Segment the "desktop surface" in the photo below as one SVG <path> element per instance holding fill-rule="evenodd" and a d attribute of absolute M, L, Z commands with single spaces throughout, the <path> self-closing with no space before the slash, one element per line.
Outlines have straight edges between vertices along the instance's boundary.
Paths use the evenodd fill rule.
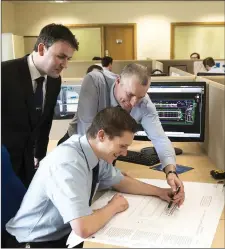
<path fill-rule="evenodd" d="M 179 176 L 182 181 L 186 181 L 208 183 L 218 183 L 215 179 L 210 176 L 210 171 L 218 169 L 212 162 L 206 154 L 199 143 L 187 143 L 173 142 L 174 147 L 180 147 L 185 152 L 177 158 L 177 163 L 179 164 L 193 167 L 194 169 L 187 172 Z M 143 166 L 139 164 L 132 164 L 125 162 L 117 161 L 115 166 L 123 172 L 125 172 L 132 177 L 137 178 L 157 179 L 161 179 L 165 180 L 165 172 L 155 171 L 148 168 L 150 167 Z M 224 236 L 225 226 L 225 220 L 224 210 L 223 210 L 214 238 L 211 248 L 225 248 Z M 84 248 L 120 248 L 119 246 L 90 242 L 84 242 Z M 140 151 L 143 147 L 150 146 L 152 142 L 134 141 L 128 150 Z M 52 151 L 53 148 L 57 146 L 58 140 L 49 140 L 48 152 Z M 94 199 L 96 200 L 98 198 L 105 192 L 103 191 L 97 193 Z"/>

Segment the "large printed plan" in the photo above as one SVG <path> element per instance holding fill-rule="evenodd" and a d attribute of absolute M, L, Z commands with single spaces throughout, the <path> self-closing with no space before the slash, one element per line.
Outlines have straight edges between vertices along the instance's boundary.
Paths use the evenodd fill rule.
<path fill-rule="evenodd" d="M 207 248 L 211 246 L 222 211 L 224 207 L 224 187 L 220 184 L 214 184 L 190 182 L 184 182 L 185 192 L 186 198 L 184 204 L 180 208 L 173 206 L 168 210 L 168 203 L 156 197 L 124 194 L 129 203 L 129 208 L 125 211 L 116 215 L 103 228 L 93 235 L 85 240 L 100 243 L 127 247 L 162 248 L 170 248 L 174 247 L 185 248 L 192 248 L 196 247 Z M 93 210 L 105 206 L 116 192 L 108 191 L 92 205 Z M 139 180 L 161 187 L 168 187 L 166 181 L 149 179 L 139 179 Z M 74 232 L 71 232 L 67 244 L 71 247 L 81 242 Z"/>

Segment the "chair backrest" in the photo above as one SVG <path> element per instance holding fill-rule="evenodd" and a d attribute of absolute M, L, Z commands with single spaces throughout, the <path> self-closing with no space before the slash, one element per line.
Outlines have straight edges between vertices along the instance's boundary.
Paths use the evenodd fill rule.
<path fill-rule="evenodd" d="M 15 215 L 19 209 L 23 198 L 26 192 L 26 188 L 25 187 L 19 178 L 17 177 L 12 168 L 10 157 L 10 156 L 5 146 L 1 145 L 1 182 L 2 186 L 1 201 L 1 226 L 2 230 L 5 229 L 6 224 L 11 218 L 15 216 Z"/>

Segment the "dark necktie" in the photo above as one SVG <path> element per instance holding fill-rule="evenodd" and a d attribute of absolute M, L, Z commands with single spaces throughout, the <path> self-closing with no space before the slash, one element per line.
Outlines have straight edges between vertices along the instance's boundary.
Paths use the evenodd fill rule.
<path fill-rule="evenodd" d="M 92 185 L 90 198 L 89 201 L 89 206 L 91 206 L 92 200 L 95 190 L 96 186 L 98 182 L 99 168 L 99 164 L 98 162 L 97 166 L 94 167 L 92 171 L 93 173 Z"/>
<path fill-rule="evenodd" d="M 43 99 L 43 83 L 45 78 L 44 77 L 40 77 L 34 81 L 38 82 L 37 83 L 36 91 L 35 91 L 34 95 L 35 107 L 38 119 L 39 119 L 42 113 Z"/>

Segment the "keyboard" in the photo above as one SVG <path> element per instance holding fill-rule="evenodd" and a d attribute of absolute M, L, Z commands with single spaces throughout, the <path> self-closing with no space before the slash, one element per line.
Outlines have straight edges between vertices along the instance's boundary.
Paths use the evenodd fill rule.
<path fill-rule="evenodd" d="M 133 151 L 129 151 L 128 149 L 127 154 L 127 156 L 119 156 L 117 159 L 117 160 L 127 162 L 138 164 L 140 164 L 148 166 L 152 166 L 160 162 L 160 161 L 157 155 L 156 154 L 150 155 L 144 153 Z"/>

